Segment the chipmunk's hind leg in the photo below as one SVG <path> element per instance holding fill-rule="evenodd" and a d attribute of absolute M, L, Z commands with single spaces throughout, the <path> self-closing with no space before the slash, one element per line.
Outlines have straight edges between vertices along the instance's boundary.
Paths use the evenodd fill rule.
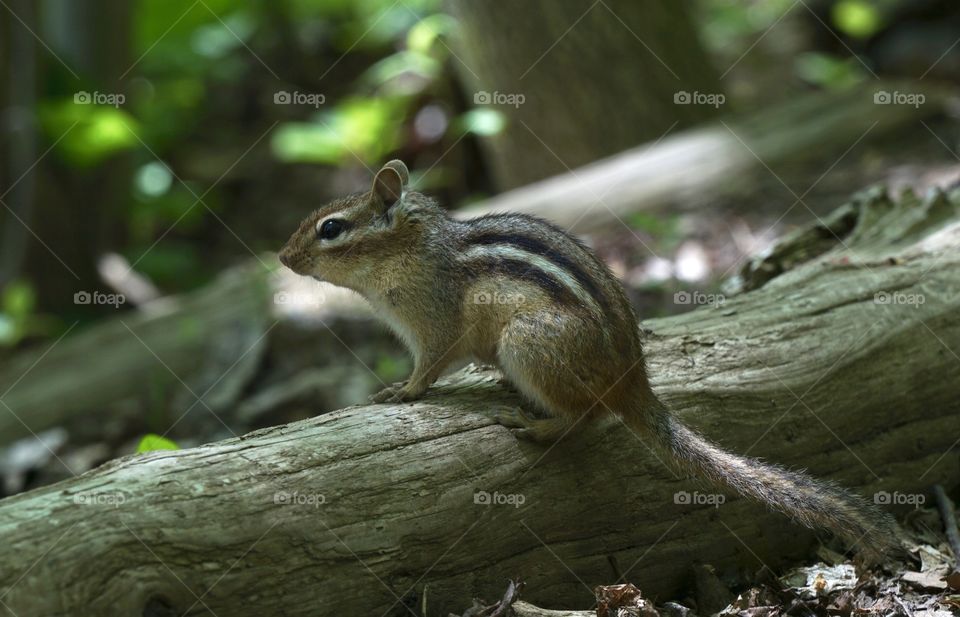
<path fill-rule="evenodd" d="M 585 371 L 582 366 L 568 366 L 564 358 L 577 358 L 585 343 L 579 333 L 583 332 L 582 325 L 570 323 L 552 313 L 548 315 L 520 315 L 504 328 L 500 338 L 497 353 L 498 364 L 508 379 L 533 406 L 545 412 L 546 417 L 538 417 L 522 408 L 497 416 L 498 422 L 514 429 L 514 433 L 523 438 L 546 442 L 555 441 L 586 422 L 586 415 L 594 415 L 602 405 L 594 393 L 599 388 L 589 368 Z"/>

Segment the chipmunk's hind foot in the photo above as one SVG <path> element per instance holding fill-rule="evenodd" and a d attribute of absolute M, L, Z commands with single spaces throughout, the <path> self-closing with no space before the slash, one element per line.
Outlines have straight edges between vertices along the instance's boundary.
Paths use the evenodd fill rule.
<path fill-rule="evenodd" d="M 543 443 L 556 441 L 563 437 L 572 427 L 575 421 L 565 417 L 535 417 L 528 411 L 519 406 L 496 414 L 494 418 L 498 423 L 510 429 L 513 434 L 519 438 Z"/>

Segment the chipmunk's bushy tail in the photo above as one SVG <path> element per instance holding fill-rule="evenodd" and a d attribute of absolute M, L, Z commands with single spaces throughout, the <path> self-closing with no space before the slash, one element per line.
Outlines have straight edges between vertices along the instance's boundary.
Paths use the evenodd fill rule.
<path fill-rule="evenodd" d="M 725 486 L 759 501 L 810 528 L 825 528 L 847 541 L 853 549 L 873 561 L 899 550 L 899 530 L 893 518 L 862 498 L 828 481 L 818 481 L 805 474 L 730 453 L 720 448 L 680 422 L 658 401 L 655 409 L 646 411 L 647 426 L 660 446 L 681 468 L 691 471 L 717 486 Z"/>

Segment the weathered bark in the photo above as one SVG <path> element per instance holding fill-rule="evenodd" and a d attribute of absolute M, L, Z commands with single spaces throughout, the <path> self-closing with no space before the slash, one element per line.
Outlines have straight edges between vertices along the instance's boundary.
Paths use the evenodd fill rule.
<path fill-rule="evenodd" d="M 710 64 L 684 3 L 646 0 L 609 0 L 597 3 L 592 0 L 502 2 L 494 0 L 452 0 L 447 3 L 459 20 L 461 39 L 453 65 L 472 91 L 476 103 L 489 105 L 504 115 L 511 128 L 484 141 L 499 188 L 511 188 L 554 175 L 662 136 L 675 125 L 681 129 L 716 116 L 722 102 L 710 105 L 701 95 L 723 96 L 718 75 Z"/>
<path fill-rule="evenodd" d="M 913 86 L 880 83 L 868 89 L 812 94 L 743 118 L 731 118 L 667 136 L 657 143 L 640 146 L 574 170 L 499 195 L 457 212 L 463 218 L 494 212 L 520 212 L 546 217 L 565 229 L 580 233 L 612 225 L 634 212 L 671 206 L 690 208 L 715 203 L 718 195 L 734 195 L 754 186 L 754 173 L 766 174 L 812 158 L 829 159 L 827 152 L 839 157 L 862 140 L 871 139 L 942 112 L 941 96 L 932 90 L 924 90 L 928 102 L 918 107 L 874 103 L 875 92 L 901 90 L 921 92 Z"/>
<path fill-rule="evenodd" d="M 677 591 L 694 561 L 730 569 L 772 566 L 809 545 L 812 536 L 752 502 L 731 498 L 721 506 L 676 504 L 674 494 L 697 487 L 661 463 L 642 440 L 614 419 L 587 427 L 550 448 L 521 442 L 491 420 L 493 414 L 518 402 L 490 370 L 467 369 L 444 381 L 415 404 L 356 407 L 190 450 L 126 457 L 77 478 L 0 501 L 0 601 L 19 615 L 131 614 L 328 615 L 409 614 L 399 603 L 418 606 L 424 594 L 431 615 L 461 610 L 470 597 L 499 598 L 508 576 L 526 580 L 525 599 L 545 607 L 589 608 L 594 584 L 615 582 L 617 571 L 653 599 Z M 952 488 L 958 479 L 955 451 L 960 373 L 960 227 L 956 207 L 942 197 L 893 205 L 881 195 L 858 200 L 856 214 L 830 227 L 841 243 L 765 281 L 719 306 L 643 323 L 654 388 L 680 417 L 736 452 L 759 456 L 870 493 L 915 494 L 936 482 Z M 476 503 L 480 491 L 494 493 L 517 505 Z"/>

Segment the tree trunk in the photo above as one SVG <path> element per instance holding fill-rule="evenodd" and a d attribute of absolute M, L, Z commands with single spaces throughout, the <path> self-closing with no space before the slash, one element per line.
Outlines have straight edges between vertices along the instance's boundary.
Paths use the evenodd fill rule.
<path fill-rule="evenodd" d="M 104 307 L 78 306 L 73 301 L 74 293 L 81 291 L 93 292 L 104 288 L 97 270 L 97 260 L 106 253 L 123 247 L 131 191 L 132 161 L 126 153 L 118 153 L 92 168 L 81 168 L 60 162 L 56 151 L 51 151 L 36 168 L 38 188 L 31 219 L 24 221 L 32 229 L 22 271 L 36 288 L 40 306 L 44 309 L 67 314 L 107 312 Z M 40 79 L 55 80 L 45 73 L 56 75 L 63 71 L 71 90 L 61 94 L 72 100 L 75 92 L 84 91 L 129 95 L 127 84 L 120 76 L 133 64 L 129 41 L 134 4 L 109 0 L 75 0 L 67 3 L 41 2 L 43 28 L 38 31 L 70 68 L 71 74 L 58 61 L 46 55 Z M 54 134 L 43 140 L 39 149 L 44 150 L 64 135 Z"/>
<path fill-rule="evenodd" d="M 718 507 L 676 497 L 702 488 L 671 471 L 624 425 L 612 419 L 584 429 L 549 448 L 518 441 L 490 417 L 519 403 L 491 371 L 469 368 L 445 380 L 413 404 L 361 406 L 189 450 L 153 453 L 119 459 L 77 478 L 0 501 L 0 600 L 18 615 L 186 614 L 257 615 L 405 615 L 424 602 L 431 616 L 464 609 L 471 597 L 498 598 L 508 577 L 526 580 L 525 599 L 543 607 L 589 608 L 593 585 L 623 578 L 637 585 L 647 597 L 664 597 L 680 589 L 693 561 L 717 565 L 721 574 L 777 565 L 809 546 L 812 536 L 753 502 L 731 497 Z M 936 483 L 957 485 L 956 442 L 960 336 L 960 195 L 892 201 L 873 193 L 751 264 L 743 276 L 753 290 L 679 316 L 648 321 L 642 325 L 654 388 L 678 416 L 728 448 L 835 480 L 868 495 L 886 490 L 896 504 Z"/>
<path fill-rule="evenodd" d="M 30 233 L 28 228 L 35 199 L 35 182 L 31 168 L 37 160 L 36 97 L 36 44 L 29 28 L 36 28 L 36 12 L 33 3 L 14 0 L 0 19 L 0 30 L 6 43 L 0 48 L 0 98 L 0 103 L 4 108 L 6 138 L 0 157 L 0 207 L 3 214 L 0 235 L 0 290 L 20 276 Z M 17 62 L 9 62 L 9 58 L 16 58 Z M 24 23 L 15 20 L 18 16 Z"/>
<path fill-rule="evenodd" d="M 452 0 L 447 4 L 460 22 L 461 41 L 453 64 L 474 94 L 474 103 L 486 104 L 504 114 L 512 130 L 502 131 L 488 141 L 489 158 L 500 189 L 511 188 L 548 177 L 658 138 L 675 125 L 681 129 L 716 115 L 718 107 L 699 95 L 722 95 L 718 78 L 707 57 L 683 3 L 648 0 L 565 1 L 539 0 L 504 2 L 494 0 Z"/>

